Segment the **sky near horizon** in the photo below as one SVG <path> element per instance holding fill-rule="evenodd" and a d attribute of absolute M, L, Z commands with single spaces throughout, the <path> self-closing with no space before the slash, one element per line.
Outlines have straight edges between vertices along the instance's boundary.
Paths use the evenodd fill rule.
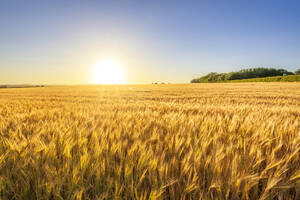
<path fill-rule="evenodd" d="M 187 83 L 193 78 L 212 72 L 228 72 L 250 67 L 270 67 L 283 68 L 294 71 L 300 67 L 300 1 L 272 0 L 256 1 L 232 0 L 224 1 L 220 0 L 200 1 L 163 1 L 125 0 L 107 1 L 21 0 L 2 0 L 0 4 L 0 84 L 84 84 L 91 83 L 91 74 L 96 63 L 105 60 L 115 60 L 121 65 L 126 77 L 126 83 L 147 83 L 156 82 Z"/>

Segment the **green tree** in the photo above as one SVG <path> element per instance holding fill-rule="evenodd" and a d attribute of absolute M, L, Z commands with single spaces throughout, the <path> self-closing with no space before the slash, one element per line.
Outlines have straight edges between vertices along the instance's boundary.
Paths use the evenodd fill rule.
<path fill-rule="evenodd" d="M 243 79 L 260 78 L 276 76 L 291 75 L 295 74 L 284 69 L 267 68 L 263 68 L 259 67 L 261 68 L 253 68 L 243 69 L 239 71 L 226 73 L 220 73 L 212 72 L 202 77 L 191 80 L 191 83 L 195 83 L 216 82 L 223 82 L 229 80 L 239 80 Z"/>

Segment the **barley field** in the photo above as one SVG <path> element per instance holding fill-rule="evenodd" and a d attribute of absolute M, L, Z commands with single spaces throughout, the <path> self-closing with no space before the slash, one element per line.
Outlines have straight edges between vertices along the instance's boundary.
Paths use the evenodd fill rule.
<path fill-rule="evenodd" d="M 66 86 L 56 87 L 0 89 L 0 199 L 138 199 L 221 199 L 300 199 L 300 83 L 217 83 L 216 84 L 148 85 L 100 86 Z"/>

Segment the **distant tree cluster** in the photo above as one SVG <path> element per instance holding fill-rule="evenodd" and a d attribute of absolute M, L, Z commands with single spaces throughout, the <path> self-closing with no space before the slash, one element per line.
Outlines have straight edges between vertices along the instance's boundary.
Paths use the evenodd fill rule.
<path fill-rule="evenodd" d="M 191 83 L 195 83 L 216 82 L 223 82 L 233 80 L 247 79 L 254 78 L 259 78 L 277 76 L 282 76 L 289 75 L 300 74 L 300 69 L 295 72 L 296 73 L 290 72 L 284 69 L 266 68 L 250 68 L 248 69 L 244 69 L 239 71 L 226 73 L 219 73 L 213 72 L 199 78 L 193 79 L 192 78 Z"/>
<path fill-rule="evenodd" d="M 43 85 L 27 85 L 25 84 L 21 85 L 23 84 L 18 85 L 14 85 L 12 84 L 10 85 L 0 85 L 0 88 L 24 88 L 39 87 L 46 87 Z"/>
<path fill-rule="evenodd" d="M 152 84 L 166 84 L 165 82 L 152 82 Z M 171 84 L 172 83 L 167 83 L 167 84 Z"/>

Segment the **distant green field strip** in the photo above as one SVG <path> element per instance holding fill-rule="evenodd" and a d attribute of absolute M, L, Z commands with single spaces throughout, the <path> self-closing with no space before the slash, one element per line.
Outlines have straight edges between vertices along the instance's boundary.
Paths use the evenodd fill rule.
<path fill-rule="evenodd" d="M 236 80 L 224 81 L 227 82 L 300 82 L 300 75 L 290 75 L 286 76 L 278 76 L 270 77 L 258 78 L 244 79 Z"/>

